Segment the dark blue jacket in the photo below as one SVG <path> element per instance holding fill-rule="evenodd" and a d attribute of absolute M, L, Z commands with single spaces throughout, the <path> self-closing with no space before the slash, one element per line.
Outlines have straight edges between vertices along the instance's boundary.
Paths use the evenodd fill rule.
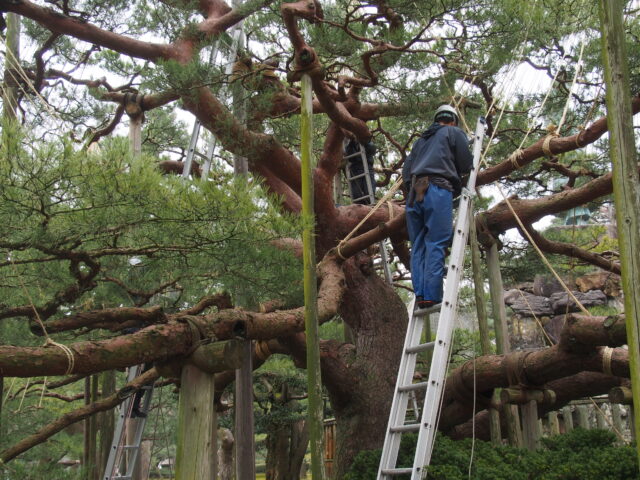
<path fill-rule="evenodd" d="M 468 139 L 464 132 L 457 127 L 433 123 L 414 144 L 411 153 L 406 159 L 403 167 L 402 174 L 405 185 L 410 188 L 412 175 L 433 175 L 443 177 L 451 183 L 455 196 L 459 195 L 461 188 L 461 177 L 471 171 L 473 164 L 473 158 L 469 148 Z"/>

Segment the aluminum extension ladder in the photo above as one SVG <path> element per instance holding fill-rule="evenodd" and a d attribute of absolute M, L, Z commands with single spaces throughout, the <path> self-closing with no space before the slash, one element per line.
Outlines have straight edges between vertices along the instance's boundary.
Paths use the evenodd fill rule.
<path fill-rule="evenodd" d="M 217 140 L 213 135 L 207 145 L 206 153 L 198 152 L 198 144 L 202 123 L 196 118 L 194 124 L 191 137 L 183 167 L 182 176 L 187 179 L 191 172 L 194 156 L 198 156 L 204 160 L 201 176 L 203 180 L 208 178 L 213 156 L 217 142 Z M 232 38 L 229 57 L 224 73 L 228 76 L 232 74 L 234 64 L 237 58 L 238 49 L 244 46 L 245 37 L 241 24 L 237 24 L 233 29 L 231 33 Z M 220 43 L 223 40 L 218 40 L 212 48 L 209 59 L 209 65 L 212 66 L 215 62 L 217 57 L 220 52 Z"/>
<path fill-rule="evenodd" d="M 453 241 L 444 289 L 442 303 L 425 309 L 415 309 L 415 298 L 409 303 L 409 321 L 388 423 L 377 479 L 384 480 L 400 475 L 411 475 L 411 480 L 417 480 L 425 478 L 431 458 L 436 433 L 449 360 L 452 337 L 457 310 L 458 295 L 464 264 L 464 255 L 472 209 L 471 201 L 474 194 L 477 174 L 486 127 L 485 119 L 481 116 L 477 122 L 473 146 L 473 167 L 466 187 L 462 192 L 455 227 Z M 402 434 L 409 432 L 419 432 L 413 467 L 397 467 L 397 460 Z M 433 350 L 428 382 L 413 383 L 417 354 L 428 350 Z M 436 340 L 421 343 L 425 322 L 429 321 L 430 315 L 439 311 Z M 420 396 L 425 395 L 420 423 L 407 417 L 408 404 L 416 394 Z"/>
<path fill-rule="evenodd" d="M 373 191 L 373 187 L 372 183 L 364 145 L 358 142 L 358 151 L 348 155 L 343 156 L 345 177 L 347 181 L 352 202 L 363 200 L 367 199 L 370 205 L 375 205 L 376 201 Z M 378 245 L 386 283 L 392 284 L 392 276 L 384 241 L 380 241 Z M 365 178 L 366 191 L 365 195 L 354 198 L 354 192 L 351 186 L 351 182 L 362 178 Z M 349 159 L 359 157 L 362 163 L 363 173 L 352 176 L 349 169 Z M 346 152 L 346 146 L 348 142 L 346 140 L 342 150 Z"/>
<path fill-rule="evenodd" d="M 131 421 L 135 392 L 121 404 L 112 442 L 104 474 L 102 480 L 132 480 L 134 471 L 140 448 L 143 434 L 146 423 L 146 417 L 137 417 L 134 425 L 135 429 L 132 444 L 127 444 L 126 428 L 133 425 Z M 143 401 L 140 409 L 144 414 L 148 413 L 153 392 L 153 385 L 146 385 L 141 388 L 144 392 Z M 137 365 L 128 369 L 127 384 L 143 373 L 144 365 Z"/>

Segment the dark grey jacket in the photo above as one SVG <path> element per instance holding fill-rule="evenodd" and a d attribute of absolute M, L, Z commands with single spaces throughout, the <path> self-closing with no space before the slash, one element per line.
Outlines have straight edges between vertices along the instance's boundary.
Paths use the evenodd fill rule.
<path fill-rule="evenodd" d="M 471 171 L 473 159 L 469 146 L 467 137 L 462 130 L 457 127 L 433 123 L 414 144 L 411 153 L 406 159 L 403 167 L 402 174 L 405 185 L 410 188 L 412 175 L 433 175 L 443 177 L 451 183 L 455 196 L 459 195 L 461 188 L 461 177 Z"/>

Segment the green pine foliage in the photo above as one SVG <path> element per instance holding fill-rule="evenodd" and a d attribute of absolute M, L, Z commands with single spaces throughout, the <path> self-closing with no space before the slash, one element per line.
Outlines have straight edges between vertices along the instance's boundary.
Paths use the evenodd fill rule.
<path fill-rule="evenodd" d="M 73 267 L 84 275 L 97 262 L 97 285 L 77 303 L 112 306 L 135 303 L 111 278 L 126 283 L 131 289 L 149 290 L 174 281 L 173 289 L 178 294 L 173 303 L 194 301 L 209 292 L 222 290 L 243 291 L 257 301 L 296 295 L 297 261 L 271 244 L 275 239 L 298 236 L 298 222 L 289 216 L 278 213 L 259 185 L 237 181 L 229 174 L 225 183 L 184 181 L 180 178 L 162 176 L 154 166 L 155 160 L 149 157 L 135 159 L 130 156 L 125 142 L 113 140 L 99 155 L 76 152 L 68 145 L 56 147 L 49 145 L 35 146 L 29 150 L 11 144 L 0 151 L 0 219 L 1 249 L 6 260 L 0 267 L 5 273 L 5 280 L 0 287 L 3 309 L 32 302 L 38 305 L 46 301 L 63 286 L 75 281 Z M 75 268 L 71 258 L 80 258 Z"/>

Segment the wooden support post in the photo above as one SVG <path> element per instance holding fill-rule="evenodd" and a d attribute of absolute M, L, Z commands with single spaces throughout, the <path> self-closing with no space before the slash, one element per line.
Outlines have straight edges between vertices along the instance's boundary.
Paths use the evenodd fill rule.
<path fill-rule="evenodd" d="M 587 405 L 577 405 L 576 407 L 578 419 L 578 427 L 586 429 L 590 429 L 589 411 Z"/>
<path fill-rule="evenodd" d="M 216 434 L 217 424 L 214 406 L 214 374 L 203 372 L 193 365 L 186 364 L 182 369 L 178 416 L 178 423 L 175 479 L 194 479 L 211 480 L 216 478 Z"/>
<path fill-rule="evenodd" d="M 563 420 L 565 429 L 564 433 L 568 433 L 573 430 L 574 427 L 573 423 L 573 419 L 571 407 L 567 405 L 567 406 L 563 407 L 562 410 Z"/>
<path fill-rule="evenodd" d="M 115 424 L 114 410 L 108 410 L 99 414 L 99 422 L 100 440 L 99 453 L 98 472 L 101 473 L 105 471 L 114 434 Z M 116 383 L 116 374 L 115 370 L 102 372 L 101 377 L 101 400 L 115 393 Z"/>
<path fill-rule="evenodd" d="M 138 467 L 133 477 L 133 480 L 149 480 L 152 446 L 153 442 L 150 440 L 144 440 L 141 442 L 140 449 L 138 455 Z"/>
<path fill-rule="evenodd" d="M 624 430 L 622 427 L 622 413 L 620 410 L 620 406 L 616 403 L 611 403 L 611 423 L 613 423 L 613 427 L 616 431 L 622 435 Z"/>
<path fill-rule="evenodd" d="M 97 480 L 99 475 L 98 470 L 99 457 L 98 452 L 98 437 L 99 433 L 98 416 L 94 414 L 89 419 L 89 432 L 90 442 L 88 456 L 89 460 L 88 471 L 88 478 L 92 480 L 95 479 Z M 90 377 L 91 391 L 90 402 L 93 403 L 99 401 L 99 374 L 95 374 Z"/>
<path fill-rule="evenodd" d="M 300 121 L 301 125 L 301 147 L 302 195 L 303 241 L 304 294 L 305 304 L 305 331 L 306 335 L 308 395 L 308 417 L 311 460 L 311 472 L 313 480 L 324 480 L 323 447 L 323 410 L 318 327 L 317 316 L 317 284 L 316 271 L 315 228 L 313 174 L 312 145 L 312 93 L 311 78 L 305 74 L 301 80 L 301 92 L 302 96 Z"/>
<path fill-rule="evenodd" d="M 91 456 L 92 447 L 91 436 L 91 427 L 90 425 L 91 417 L 87 417 L 83 422 L 83 459 L 82 463 L 83 471 L 83 479 L 88 480 L 94 480 L 91 476 L 93 459 Z M 91 376 L 87 376 L 84 380 L 84 404 L 88 406 L 91 402 Z"/>
<path fill-rule="evenodd" d="M 497 350 L 499 354 L 508 354 L 511 350 L 509 339 L 506 310 L 504 302 L 504 291 L 500 269 L 499 259 L 499 255 L 496 243 L 493 243 L 486 251 L 489 284 L 490 286 L 490 293 L 492 305 Z"/>
<path fill-rule="evenodd" d="M 502 354 L 510 353 L 510 346 L 509 337 L 504 300 L 504 293 L 498 253 L 497 245 L 494 241 L 486 252 L 489 283 L 493 314 L 497 353 Z M 521 430 L 517 406 L 505 405 L 503 410 L 507 427 L 507 432 L 510 444 L 517 447 L 523 447 L 522 429 Z"/>
<path fill-rule="evenodd" d="M 558 413 L 557 411 L 551 411 L 548 415 L 548 421 L 550 433 L 550 435 L 559 435 L 560 433 L 560 426 L 559 422 Z"/>
<path fill-rule="evenodd" d="M 540 435 L 538 417 L 538 408 L 536 400 L 531 400 L 522 406 L 522 421 L 524 444 L 526 448 L 533 451 L 538 448 Z"/>
<path fill-rule="evenodd" d="M 142 98 L 140 95 L 134 94 L 126 94 L 124 102 L 125 111 L 129 118 L 129 136 L 130 148 L 134 156 L 138 156 L 141 154 L 142 142 L 142 124 L 144 120 L 144 115 L 141 104 Z"/>
<path fill-rule="evenodd" d="M 608 424 L 605 418 L 605 413 L 603 409 L 603 405 L 598 405 L 598 408 L 594 407 L 596 411 L 596 424 L 598 429 L 607 430 L 608 428 Z"/>
<path fill-rule="evenodd" d="M 634 407 L 640 406 L 640 181 L 630 98 L 629 74 L 625 41 L 625 29 L 623 19 L 624 0 L 599 0 L 603 62 L 605 67 L 606 98 L 611 158 L 613 166 L 613 187 L 617 221 L 622 283 L 624 295 L 625 316 Z M 640 418 L 635 418 L 634 427 L 636 436 L 640 435 Z M 640 442 L 636 447 L 640 463 Z"/>
<path fill-rule="evenodd" d="M 235 414 L 235 463 L 237 480 L 255 480 L 255 455 L 254 432 L 253 397 L 252 372 L 253 372 L 252 357 L 253 345 L 250 340 L 241 342 L 241 351 L 242 365 L 236 372 L 235 404 L 234 408 Z"/>

